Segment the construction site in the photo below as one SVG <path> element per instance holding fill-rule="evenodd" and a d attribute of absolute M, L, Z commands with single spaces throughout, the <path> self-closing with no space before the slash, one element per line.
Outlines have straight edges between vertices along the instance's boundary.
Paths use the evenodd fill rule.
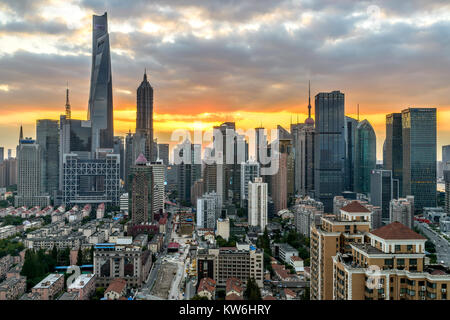
<path fill-rule="evenodd" d="M 168 262 L 163 262 L 159 271 L 156 282 L 151 292 L 152 295 L 159 297 L 165 300 L 168 300 L 169 293 L 173 279 L 176 274 L 178 266 L 174 263 Z"/>

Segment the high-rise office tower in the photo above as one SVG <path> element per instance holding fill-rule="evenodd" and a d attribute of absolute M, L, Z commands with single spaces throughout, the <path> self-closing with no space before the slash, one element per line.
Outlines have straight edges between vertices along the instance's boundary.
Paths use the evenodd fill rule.
<path fill-rule="evenodd" d="M 11 159 L 12 157 L 12 149 L 8 149 L 8 159 Z"/>
<path fill-rule="evenodd" d="M 390 203 L 390 222 L 399 222 L 411 229 L 414 227 L 414 220 L 415 202 L 415 198 L 412 196 L 408 196 L 405 198 L 393 199 Z"/>
<path fill-rule="evenodd" d="M 169 144 L 159 144 L 157 145 L 158 151 L 158 159 L 162 160 L 164 165 L 168 166 L 169 164 Z"/>
<path fill-rule="evenodd" d="M 219 217 L 221 207 L 220 202 L 220 197 L 217 193 L 213 192 L 209 193 L 203 195 L 202 197 L 197 199 L 197 226 L 201 228 L 216 229 L 216 222 Z"/>
<path fill-rule="evenodd" d="M 134 165 L 130 168 L 129 183 L 130 188 L 129 195 L 129 213 L 130 211 L 133 225 L 141 224 L 145 224 L 149 222 L 153 222 L 152 205 L 152 196 L 153 198 L 152 187 L 153 182 L 152 173 L 152 168 L 147 164 L 147 160 L 143 154 L 140 154 L 136 160 Z"/>
<path fill-rule="evenodd" d="M 123 136 L 115 136 L 114 139 L 114 153 L 120 155 L 120 179 L 125 182 L 125 147 L 124 140 L 125 140 Z"/>
<path fill-rule="evenodd" d="M 114 133 L 113 120 L 113 104 L 112 85 L 111 62 L 109 36 L 108 29 L 107 12 L 101 16 L 93 15 L 93 21 L 92 56 L 91 77 L 89 101 L 88 118 L 92 123 L 92 152 L 94 153 L 99 148 L 113 148 L 113 137 Z"/>
<path fill-rule="evenodd" d="M 144 75 L 143 80 L 137 90 L 137 105 L 136 128 L 136 133 L 144 133 L 146 138 L 145 145 L 145 152 L 144 154 L 151 162 L 156 161 L 157 154 L 153 154 L 153 141 L 154 137 L 153 132 L 153 89 L 147 79 L 147 74 L 145 71 Z"/>
<path fill-rule="evenodd" d="M 450 145 L 444 145 L 446 146 L 442 146 L 442 156 L 443 170 L 450 170 Z"/>
<path fill-rule="evenodd" d="M 267 137 L 264 132 L 265 129 L 262 127 L 257 127 L 259 128 L 255 128 L 255 158 L 257 162 L 261 164 L 261 154 L 262 154 L 267 157 L 266 153 L 263 153 L 268 151 L 266 150 L 267 144 Z"/>
<path fill-rule="evenodd" d="M 9 187 L 9 186 L 17 184 L 17 159 L 15 158 L 8 158 L 10 159 L 6 159 L 1 163 L 0 164 L 0 187 Z"/>
<path fill-rule="evenodd" d="M 371 172 L 376 166 L 376 137 L 374 129 L 367 120 L 363 120 L 357 126 L 355 138 L 355 166 L 354 172 L 355 184 L 354 182 L 356 192 L 365 194 L 367 195 L 370 191 L 370 178 Z"/>
<path fill-rule="evenodd" d="M 356 148 L 356 134 L 359 121 L 350 117 L 346 116 L 345 119 L 345 191 L 355 191 L 355 170 Z"/>
<path fill-rule="evenodd" d="M 304 123 L 291 124 L 291 130 L 294 158 L 294 193 L 304 196 L 310 194 L 314 189 L 314 134 L 315 136 L 314 120 L 311 116 L 310 85 L 309 87 L 308 112 L 308 117 Z"/>
<path fill-rule="evenodd" d="M 175 162 L 179 161 L 179 164 L 177 165 L 178 175 L 178 196 L 181 201 L 190 202 L 191 198 L 191 187 L 194 183 L 196 181 L 201 178 L 201 145 L 197 144 L 192 144 L 189 140 L 185 140 L 184 142 L 178 145 L 174 149 L 174 156 Z"/>
<path fill-rule="evenodd" d="M 73 153 L 78 155 L 80 159 L 92 159 L 92 132 L 91 121 L 70 119 L 66 119 L 65 115 L 60 115 L 59 146 L 59 190 L 63 190 L 64 164 L 64 155 Z M 82 190 L 86 188 L 90 185 L 88 179 L 81 178 L 81 182 Z"/>
<path fill-rule="evenodd" d="M 268 188 L 267 183 L 263 182 L 262 178 L 256 177 L 253 182 L 251 181 L 248 182 L 248 222 L 249 226 L 256 226 L 260 227 L 263 232 L 268 222 Z"/>
<path fill-rule="evenodd" d="M 59 181 L 59 134 L 59 125 L 57 120 L 40 119 L 36 123 L 36 143 L 41 147 L 43 159 L 42 165 L 42 172 L 41 176 L 42 182 L 42 191 L 48 193 L 53 198 L 55 197 L 58 189 Z"/>
<path fill-rule="evenodd" d="M 124 171 L 125 179 L 125 188 L 128 189 L 128 178 L 130 171 L 131 166 L 133 165 L 135 160 L 133 160 L 133 135 L 130 130 L 127 134 L 125 138 L 125 173 Z"/>
<path fill-rule="evenodd" d="M 152 170 L 153 185 L 152 190 L 152 210 L 153 214 L 158 214 L 164 212 L 164 202 L 165 188 L 164 184 L 165 180 L 165 166 L 160 159 L 159 161 L 151 162 L 150 166 Z"/>
<path fill-rule="evenodd" d="M 424 207 L 436 207 L 437 202 L 436 175 L 436 124 L 436 108 L 410 108 L 402 111 L 402 128 L 403 150 L 403 194 L 414 196 L 415 209 L 420 210 Z"/>
<path fill-rule="evenodd" d="M 18 159 L 18 176 L 17 195 L 15 198 L 15 207 L 25 206 L 29 207 L 36 206 L 44 207 L 50 205 L 50 197 L 43 192 L 42 187 L 42 181 L 41 177 L 42 173 L 42 149 L 34 140 L 28 139 L 21 139 L 18 147 L 18 151 L 17 155 Z"/>
<path fill-rule="evenodd" d="M 399 198 L 398 191 L 398 180 L 394 180 L 392 177 L 392 171 L 388 170 L 381 170 L 375 169 L 371 171 L 370 184 L 370 203 L 375 206 L 378 206 L 382 208 L 382 218 L 385 222 L 389 220 L 389 214 L 390 200 Z"/>
<path fill-rule="evenodd" d="M 345 121 L 344 108 L 345 110 L 344 94 L 339 91 L 334 91 L 330 93 L 320 93 L 315 96 L 316 139 L 315 146 L 315 163 L 314 167 L 315 171 L 315 198 L 324 204 L 324 211 L 328 213 L 333 211 L 333 197 L 341 194 L 344 188 L 345 154 L 345 141 L 344 137 Z"/>
<path fill-rule="evenodd" d="M 272 160 L 275 168 L 279 168 L 277 172 L 271 176 L 270 181 L 271 196 L 274 203 L 275 211 L 276 213 L 283 209 L 287 209 L 289 201 L 294 195 L 294 154 L 292 144 L 292 138 L 290 133 L 280 126 L 277 127 L 278 133 L 277 141 L 279 149 L 277 157 Z M 273 148 L 273 142 L 270 147 Z"/>
<path fill-rule="evenodd" d="M 259 163 L 255 161 L 250 160 L 246 162 L 241 164 L 241 176 L 240 180 L 241 184 L 241 195 L 240 199 L 242 208 L 246 207 L 247 203 L 248 193 L 248 185 L 249 181 L 254 182 L 255 178 L 260 176 L 260 165 Z"/>
<path fill-rule="evenodd" d="M 0 147 L 0 163 L 4 161 L 4 147 Z"/>
<path fill-rule="evenodd" d="M 402 127 L 402 113 L 393 113 L 386 115 L 386 133 L 384 161 L 383 166 L 385 170 L 391 170 L 393 175 L 393 179 L 397 179 L 399 182 L 399 190 L 400 196 L 404 196 L 403 187 L 403 150 Z"/>
<path fill-rule="evenodd" d="M 450 214 L 450 170 L 444 170 L 444 174 L 445 190 L 445 210 L 448 215 Z"/>

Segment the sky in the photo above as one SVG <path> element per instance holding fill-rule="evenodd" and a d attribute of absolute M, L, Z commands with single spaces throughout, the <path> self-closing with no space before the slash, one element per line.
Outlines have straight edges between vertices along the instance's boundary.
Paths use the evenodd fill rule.
<path fill-rule="evenodd" d="M 279 124 L 288 129 L 291 122 L 302 121 L 307 117 L 308 83 L 310 79 L 312 96 L 320 92 L 339 90 L 345 94 L 346 115 L 356 117 L 357 104 L 360 104 L 360 120 L 368 119 L 377 133 L 377 159 L 382 160 L 382 147 L 385 137 L 385 115 L 410 107 L 438 107 L 438 159 L 441 159 L 441 146 L 450 143 L 450 80 L 450 4 L 445 0 L 374 1 L 326 0 L 155 0 L 151 1 L 137 0 L 130 2 L 119 0 L 0 0 L 0 147 L 15 149 L 21 123 L 26 137 L 35 137 L 35 121 L 42 118 L 57 119 L 64 111 L 66 83 L 70 87 L 73 118 L 86 119 L 88 102 L 91 61 L 92 30 L 92 15 L 108 13 L 112 61 L 115 134 L 122 135 L 135 128 L 136 108 L 136 90 L 142 80 L 145 67 L 154 92 L 154 130 L 159 143 L 169 143 L 172 130 L 195 127 L 207 129 L 226 121 L 235 121 L 237 127 L 245 130 L 262 125 L 269 129 Z"/>

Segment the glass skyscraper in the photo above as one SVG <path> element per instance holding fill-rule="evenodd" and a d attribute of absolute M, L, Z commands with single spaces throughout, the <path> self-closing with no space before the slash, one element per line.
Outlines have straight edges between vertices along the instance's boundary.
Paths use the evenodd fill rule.
<path fill-rule="evenodd" d="M 42 151 L 42 171 L 41 175 L 42 183 L 42 191 L 48 193 L 53 199 L 58 189 L 59 177 L 58 178 L 59 168 L 59 125 L 57 120 L 39 119 L 36 124 L 36 142 L 40 147 Z"/>
<path fill-rule="evenodd" d="M 346 147 L 345 154 L 346 152 L 345 167 L 345 191 L 355 191 L 355 184 L 354 186 L 355 180 L 354 174 L 355 164 L 355 158 L 356 156 L 355 149 L 356 129 L 358 125 L 358 120 L 345 116 L 345 143 Z"/>
<path fill-rule="evenodd" d="M 136 133 L 144 135 L 146 140 L 145 145 L 144 156 L 152 162 L 156 161 L 157 155 L 153 149 L 153 141 L 154 137 L 153 132 L 153 89 L 147 79 L 147 75 L 145 71 L 143 80 L 137 90 L 137 108 L 136 129 Z"/>
<path fill-rule="evenodd" d="M 406 196 L 403 192 L 403 153 L 402 126 L 402 113 L 393 113 L 386 115 L 386 138 L 384 147 L 383 168 L 386 170 L 391 170 L 393 175 L 393 179 L 397 179 L 399 182 L 399 190 L 400 196 Z"/>
<path fill-rule="evenodd" d="M 333 196 L 340 195 L 344 190 L 345 156 L 345 136 L 344 132 L 345 126 L 345 117 L 344 112 L 345 107 L 344 94 L 339 91 L 334 91 L 329 93 L 320 93 L 316 95 L 315 100 L 316 136 L 315 151 L 315 176 L 316 200 L 321 201 L 324 205 L 324 209 L 326 213 L 331 213 L 333 209 Z"/>
<path fill-rule="evenodd" d="M 107 13 L 101 16 L 93 15 L 93 31 L 92 54 L 91 80 L 89 101 L 88 118 L 92 123 L 92 152 L 95 152 L 97 148 L 114 148 L 113 135 L 113 107 L 112 84 L 111 65 L 110 48 L 107 17 Z"/>
<path fill-rule="evenodd" d="M 375 132 L 371 124 L 366 120 L 361 121 L 356 128 L 355 143 L 355 172 L 354 176 L 355 180 L 355 191 L 359 193 L 369 194 L 370 190 L 370 180 L 371 172 L 376 166 L 376 137 Z"/>
<path fill-rule="evenodd" d="M 414 202 L 416 210 L 420 210 L 424 207 L 435 207 L 437 203 L 436 178 L 436 108 L 410 108 L 402 111 L 402 127 L 403 149 L 403 194 L 414 196 Z"/>

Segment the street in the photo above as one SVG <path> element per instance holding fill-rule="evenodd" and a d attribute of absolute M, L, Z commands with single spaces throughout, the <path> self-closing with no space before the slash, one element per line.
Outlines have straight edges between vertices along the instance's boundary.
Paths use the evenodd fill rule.
<path fill-rule="evenodd" d="M 446 265 L 446 266 L 450 266 L 450 243 L 435 233 L 435 231 L 430 229 L 426 223 L 415 222 L 415 226 L 416 226 L 435 244 L 436 248 L 437 263 L 442 263 Z"/>

